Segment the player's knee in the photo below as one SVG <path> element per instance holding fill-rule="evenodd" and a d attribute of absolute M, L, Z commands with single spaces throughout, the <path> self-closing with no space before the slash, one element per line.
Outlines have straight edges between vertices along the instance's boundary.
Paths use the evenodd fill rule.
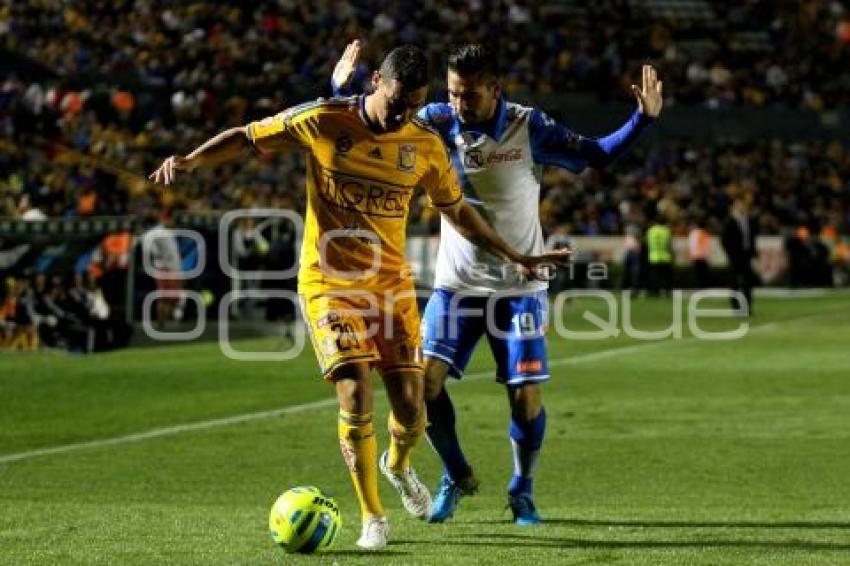
<path fill-rule="evenodd" d="M 424 410 L 424 405 L 421 388 L 417 392 L 412 388 L 407 388 L 401 398 L 399 406 L 397 411 L 399 420 L 408 423 L 418 421 Z"/>
<path fill-rule="evenodd" d="M 423 390 L 423 379 L 420 372 L 400 372 L 396 374 L 385 375 L 385 382 L 393 411 L 399 422 L 406 423 L 416 421 L 424 411 Z"/>
<path fill-rule="evenodd" d="M 336 389 L 337 395 L 341 408 L 353 412 L 362 413 L 365 405 L 365 392 L 358 385 L 355 381 L 348 379 L 341 379 L 336 382 Z"/>
<path fill-rule="evenodd" d="M 356 413 L 365 413 L 371 411 L 372 399 L 371 385 L 368 378 L 364 379 L 360 372 L 355 369 L 341 369 L 330 376 L 334 383 L 340 406 L 344 410 Z"/>
<path fill-rule="evenodd" d="M 439 395 L 444 385 L 447 376 L 448 366 L 440 360 L 436 360 L 428 358 L 425 365 L 423 385 L 424 389 L 423 393 L 425 402 L 429 402 L 435 400 Z"/>
<path fill-rule="evenodd" d="M 539 385 L 534 383 L 528 383 L 511 389 L 512 411 L 514 417 L 527 422 L 536 418 L 539 414 L 542 408 L 542 397 Z"/>
<path fill-rule="evenodd" d="M 436 379 L 426 379 L 424 383 L 423 394 L 425 402 L 430 402 L 434 400 L 438 397 L 443 386 L 442 380 Z"/>

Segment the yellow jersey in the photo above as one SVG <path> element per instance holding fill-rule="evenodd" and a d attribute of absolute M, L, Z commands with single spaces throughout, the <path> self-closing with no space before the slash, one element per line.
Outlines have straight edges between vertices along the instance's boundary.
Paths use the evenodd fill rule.
<path fill-rule="evenodd" d="M 462 190 L 446 149 L 439 135 L 427 125 L 415 118 L 394 132 L 377 134 L 370 129 L 364 107 L 364 96 L 314 101 L 296 106 L 246 127 L 248 136 L 255 144 L 265 138 L 273 138 L 272 148 L 299 147 L 307 151 L 307 205 L 299 275 L 299 291 L 303 293 L 337 289 L 383 289 L 395 285 L 409 273 L 405 257 L 405 231 L 410 201 L 416 188 L 422 186 L 435 208 L 452 207 L 462 199 Z"/>

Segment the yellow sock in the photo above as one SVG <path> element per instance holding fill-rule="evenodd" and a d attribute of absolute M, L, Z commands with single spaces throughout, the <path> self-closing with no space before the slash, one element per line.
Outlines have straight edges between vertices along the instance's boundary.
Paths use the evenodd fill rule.
<path fill-rule="evenodd" d="M 425 432 L 427 421 L 424 409 L 415 422 L 410 426 L 406 426 L 396 420 L 391 411 L 388 421 L 388 426 L 390 434 L 390 445 L 387 465 L 393 473 L 398 473 L 410 466 L 410 456 L 411 452 Z"/>
<path fill-rule="evenodd" d="M 370 516 L 384 516 L 384 511 L 378 493 L 377 470 L 377 446 L 371 414 L 355 414 L 340 410 L 338 424 L 338 432 L 341 450 L 352 480 L 361 508 L 361 513 L 364 519 Z"/>

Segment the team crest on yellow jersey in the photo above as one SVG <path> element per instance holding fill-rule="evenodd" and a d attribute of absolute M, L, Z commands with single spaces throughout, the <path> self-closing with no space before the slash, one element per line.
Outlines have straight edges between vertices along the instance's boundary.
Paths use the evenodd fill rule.
<path fill-rule="evenodd" d="M 353 146 L 353 142 L 351 136 L 346 132 L 344 132 L 338 136 L 335 141 L 335 149 L 338 154 L 343 154 L 347 153 L 351 150 Z"/>
<path fill-rule="evenodd" d="M 411 144 L 399 144 L 398 165 L 398 169 L 402 171 L 409 172 L 413 171 L 415 168 L 416 154 L 415 146 Z"/>

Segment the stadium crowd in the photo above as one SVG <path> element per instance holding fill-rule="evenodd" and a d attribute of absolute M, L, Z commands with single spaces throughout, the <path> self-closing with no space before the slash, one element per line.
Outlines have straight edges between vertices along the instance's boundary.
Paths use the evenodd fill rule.
<path fill-rule="evenodd" d="M 601 235 L 622 234 L 629 223 L 643 224 L 647 207 L 661 205 L 670 217 L 677 235 L 685 235 L 690 222 L 702 218 L 715 233 L 725 217 L 732 198 L 741 192 L 750 195 L 764 234 L 780 234 L 786 228 L 804 225 L 817 231 L 826 226 L 845 234 L 850 226 L 850 146 L 840 141 L 800 141 L 792 144 L 771 140 L 755 142 L 728 142 L 697 146 L 680 142 L 666 142 L 637 150 L 612 169 L 599 173 L 591 170 L 577 176 L 555 168 L 545 173 L 540 215 L 547 234 L 562 228 L 575 235 Z M 144 215 L 161 206 L 192 211 L 261 207 L 303 209 L 304 164 L 296 157 L 275 155 L 245 161 L 242 165 L 212 172 L 201 172 L 177 191 L 154 191 L 137 172 L 143 172 L 150 157 L 150 141 L 143 132 L 136 136 L 116 130 L 110 140 L 97 122 L 77 117 L 61 119 L 59 139 L 42 150 L 31 146 L 11 153 L 0 153 L 2 205 L 0 216 L 36 219 L 43 217 L 133 214 Z M 428 208 L 423 194 L 412 203 L 411 221 L 438 229 L 438 213 Z M 113 159 L 126 164 L 132 171 L 98 166 Z M 93 135 L 95 143 L 79 143 Z"/>
<path fill-rule="evenodd" d="M 133 214 L 143 218 L 164 210 L 206 211 L 258 207 L 303 209 L 304 166 L 299 156 L 268 155 L 214 171 L 200 171 L 174 191 L 154 187 L 144 178 L 162 156 L 192 146 L 217 131 L 274 113 L 287 106 L 326 93 L 333 65 L 348 37 L 366 39 L 364 58 L 355 80 L 366 82 L 369 67 L 389 46 L 408 41 L 428 47 L 435 68 L 442 68 L 447 36 L 460 41 L 489 40 L 499 47 L 507 93 L 585 93 L 600 101 L 627 96 L 637 61 L 653 61 L 664 78 L 668 105 L 688 105 L 708 111 L 726 107 L 832 108 L 850 99 L 850 13 L 841 2 L 817 0 L 789 3 L 743 2 L 730 6 L 698 0 L 614 0 L 589 3 L 565 0 L 539 3 L 518 0 L 453 3 L 409 2 L 246 1 L 234 4 L 156 0 L 67 2 L 43 0 L 0 5 L 0 49 L 6 61 L 0 83 L 0 217 L 28 219 Z M 547 235 L 640 235 L 657 210 L 663 212 L 674 235 L 686 236 L 698 225 L 719 236 L 733 198 L 749 201 L 762 234 L 782 234 L 797 273 L 806 274 L 825 246 L 838 263 L 850 264 L 850 147 L 845 140 L 718 140 L 695 143 L 667 139 L 637 148 L 613 168 L 574 175 L 558 168 L 545 171 L 540 216 Z M 42 275 L 8 278 L 0 292 L 0 347 L 28 348 L 39 343 L 83 351 L 106 348 L 123 337 L 93 279 L 83 272 L 70 281 L 48 280 Z M 440 219 L 423 196 L 412 201 L 411 222 L 436 233 Z M 790 284 L 808 284 L 795 276 L 792 268 Z M 569 122 L 569 107 L 558 112 Z"/>
<path fill-rule="evenodd" d="M 154 209 L 221 210 L 244 207 L 302 208 L 303 166 L 297 157 L 271 156 L 196 176 L 176 192 L 155 189 L 143 178 L 161 156 L 193 145 L 218 130 L 263 116 L 322 92 L 346 37 L 366 37 L 367 51 L 360 78 L 366 77 L 367 64 L 388 46 L 403 41 L 427 45 L 440 69 L 446 36 L 461 40 L 496 39 L 506 68 L 507 92 L 589 92 L 602 99 L 627 94 L 635 61 L 653 60 L 669 86 L 667 104 L 781 106 L 797 108 L 829 108 L 850 95 L 847 72 L 850 35 L 850 16 L 840 2 L 809 0 L 797 3 L 744 2 L 728 7 L 697 0 L 574 2 L 476 1 L 451 5 L 433 2 L 242 2 L 238 5 L 145 0 L 106 2 L 102 0 L 82 3 L 46 1 L 7 4 L 0 8 L 0 47 L 38 69 L 4 77 L 0 92 L 0 215 L 18 217 L 148 214 Z M 798 142 L 717 143 L 691 148 L 673 141 L 640 150 L 606 174 L 587 173 L 576 178 L 558 170 L 547 173 L 542 203 L 546 232 L 566 229 L 575 234 L 615 234 L 641 219 L 641 211 L 660 202 L 681 234 L 696 216 L 717 228 L 735 192 L 751 193 L 763 233 L 781 233 L 783 227 L 809 226 L 847 232 L 850 153 L 841 142 Z M 412 221 L 434 225 L 436 216 L 421 200 L 414 203 Z"/>
<path fill-rule="evenodd" d="M 850 86 L 843 70 L 850 64 L 850 16 L 843 2 L 832 0 L 807 0 L 799 2 L 761 2 L 713 3 L 702 0 L 609 0 L 590 3 L 566 0 L 535 2 L 524 0 L 453 2 L 416 2 L 257 0 L 229 3 L 133 0 L 73 2 L 41 1 L 6 4 L 0 11 L 0 36 L 6 49 L 21 52 L 66 79 L 76 77 L 86 84 L 101 78 L 113 84 L 138 84 L 166 89 L 177 112 L 189 111 L 199 102 L 205 114 L 213 114 L 218 106 L 231 115 L 240 114 L 247 101 L 228 98 L 234 93 L 275 97 L 277 93 L 310 94 L 315 84 L 323 83 L 345 38 L 366 38 L 372 59 L 396 43 L 420 43 L 430 50 L 435 62 L 440 61 L 447 37 L 460 41 L 490 40 L 499 46 L 511 92 L 588 91 L 607 98 L 631 83 L 629 61 L 652 60 L 675 91 L 672 99 L 690 103 L 716 105 L 735 103 L 758 105 L 775 103 L 804 107 L 832 106 L 846 99 Z"/>
<path fill-rule="evenodd" d="M 726 142 L 699 146 L 691 143 L 673 142 L 638 148 L 615 167 L 599 172 L 589 170 L 578 176 L 554 169 L 547 171 L 540 216 L 548 233 L 565 224 L 568 233 L 587 235 L 623 234 L 628 224 L 645 224 L 648 208 L 658 209 L 667 216 L 676 234 L 687 235 L 689 223 L 704 221 L 711 232 L 718 234 L 733 198 L 742 196 L 750 200 L 763 234 L 780 234 L 787 227 L 805 226 L 819 230 L 826 226 L 845 233 L 850 225 L 850 147 L 838 141 L 813 141 L 788 144 L 777 140 L 743 143 Z"/>
<path fill-rule="evenodd" d="M 65 349 L 73 352 L 82 353 L 105 350 L 126 345 L 129 338 L 129 328 L 115 317 L 95 277 L 89 273 L 77 273 L 65 282 L 59 277 L 48 278 L 44 273 L 37 273 L 29 277 L 7 277 L 0 293 L 0 349 L 33 350 L 42 347 Z"/>

